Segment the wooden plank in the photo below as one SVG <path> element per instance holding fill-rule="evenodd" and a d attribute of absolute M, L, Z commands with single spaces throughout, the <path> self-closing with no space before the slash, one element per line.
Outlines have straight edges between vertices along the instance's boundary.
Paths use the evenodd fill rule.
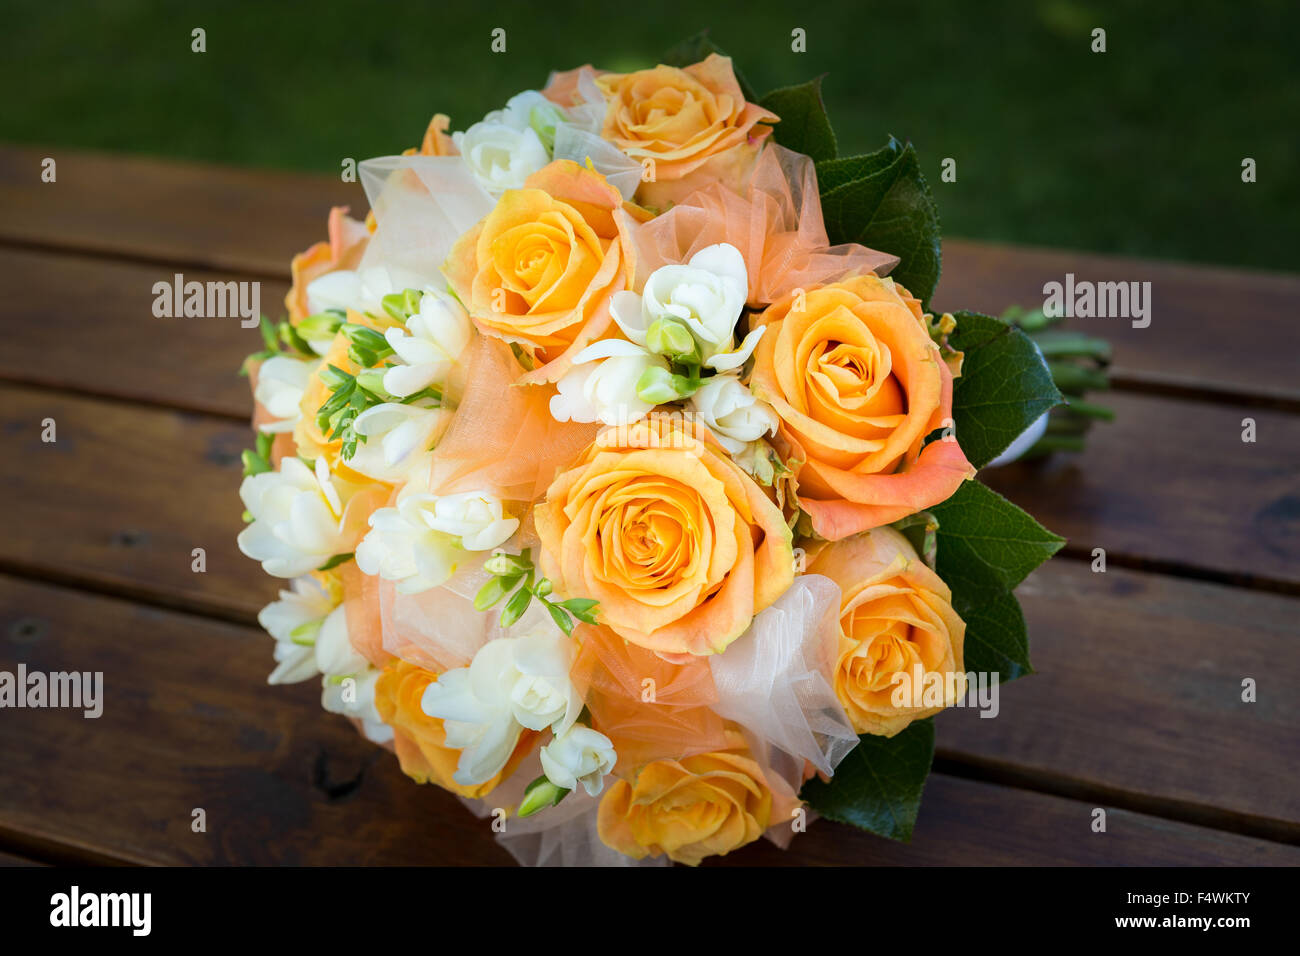
<path fill-rule="evenodd" d="M 166 410 L 99 402 L 76 396 L 0 384 L 3 427 L 24 452 L 6 459 L 3 481 L 15 500 L 25 501 L 0 544 L 0 559 L 75 574 L 111 585 L 251 611 L 268 592 L 255 565 L 238 555 L 232 543 L 240 528 L 238 452 L 252 444 L 252 430 L 242 424 Z M 1117 422 L 1094 428 L 1086 453 L 988 471 L 985 479 L 1052 529 L 1069 537 L 1071 549 L 1085 557 L 1100 546 L 1118 563 L 1151 563 L 1287 591 L 1300 590 L 1300 500 L 1294 450 L 1300 447 L 1300 416 L 1254 408 L 1259 440 L 1253 444 L 1240 442 L 1240 409 L 1147 396 L 1116 396 Z M 190 573 L 188 556 L 192 547 L 208 548 L 208 574 Z M 49 416 L 58 422 L 59 443 L 42 443 L 40 423 Z M 51 526 L 61 529 L 57 543 L 48 540 Z"/>
<path fill-rule="evenodd" d="M 10 756 L 0 794 L 0 830 L 121 862 L 179 864 L 500 864 L 509 859 L 493 841 L 487 821 L 476 820 L 450 794 L 408 782 L 392 757 L 361 739 L 344 720 L 320 711 L 316 686 L 266 687 L 271 641 L 253 629 L 0 576 L 0 669 L 104 672 L 104 714 L 94 721 L 68 710 L 12 710 L 0 722 L 0 744 Z M 1106 835 L 1090 833 L 1090 804 L 937 774 L 930 780 L 914 844 L 901 846 L 825 821 L 814 823 L 787 854 L 760 842 L 725 859 L 722 863 L 855 864 L 1214 863 L 1296 865 L 1300 851 L 1294 847 L 1113 810 Z M 195 807 L 206 811 L 206 833 L 190 828 Z"/>
<path fill-rule="evenodd" d="M 2 241 L 275 277 L 287 276 L 291 256 L 324 237 L 326 218 L 332 205 L 351 205 L 359 218 L 367 208 L 361 186 L 332 177 L 79 152 L 62 149 L 0 146 L 0 205 L 7 210 L 0 227 Z M 56 159 L 57 181 L 41 182 L 41 162 L 45 156 Z"/>
<path fill-rule="evenodd" d="M 940 308 L 977 310 L 997 315 L 1012 303 L 1032 308 L 1044 305 L 1044 284 L 1074 275 L 1076 282 L 1151 282 L 1151 325 L 1135 329 L 1130 320 L 1118 318 L 1071 318 L 1061 326 L 1110 339 L 1114 349 L 1113 380 L 1119 386 L 1207 395 L 1227 395 L 1266 400 L 1293 409 L 1300 405 L 1300 384 L 1295 357 L 1300 348 L 1300 327 L 1289 318 L 1300 309 L 1300 276 L 1178 264 L 1061 250 L 1040 249 L 947 239 L 944 243 L 943 275 L 935 301 Z"/>
<path fill-rule="evenodd" d="M 351 204 L 358 217 L 366 206 L 360 187 L 326 176 L 165 162 L 134 157 L 0 146 L 0 202 L 7 211 L 0 226 L 0 241 L 280 277 L 286 276 L 290 257 L 324 236 L 324 222 L 329 206 Z M 936 303 L 943 308 L 970 308 L 998 314 L 1010 304 L 1042 305 L 1044 283 L 1073 273 L 1079 281 L 1151 281 L 1154 312 L 1149 328 L 1136 329 L 1121 319 L 1078 319 L 1071 327 L 1110 338 L 1115 346 L 1115 379 L 1128 386 L 1229 394 L 1296 407 L 1300 394 L 1293 357 L 1300 345 L 1300 330 L 1291 319 L 1300 304 L 1300 276 L 1126 259 L 1076 251 L 1035 249 L 948 239 L 944 243 L 944 270 Z M 47 155 L 58 159 L 58 182 L 40 182 L 41 159 Z"/>
<path fill-rule="evenodd" d="M 242 327 L 239 317 L 159 318 L 152 313 L 154 282 L 172 283 L 175 270 L 171 267 L 4 247 L 0 252 L 0 285 L 9 290 L 3 309 L 6 326 L 23 332 L 9 336 L 0 357 L 0 378 L 235 417 L 249 417 L 253 408 L 247 379 L 236 375 L 244 356 L 263 347 L 258 331 Z M 281 316 L 288 283 L 277 280 L 251 280 L 259 283 L 262 312 L 271 316 Z M 187 281 L 229 281 L 231 275 L 188 269 L 182 273 Z"/>
<path fill-rule="evenodd" d="M 22 504 L 8 510 L 6 533 L 0 537 L 0 564 L 69 582 L 248 620 L 275 594 L 277 584 L 237 550 L 235 539 L 242 527 L 239 497 L 240 451 L 253 443 L 249 426 L 182 412 L 145 408 L 8 385 L 0 387 L 0 400 L 6 405 L 0 421 L 9 446 L 0 480 L 7 501 Z M 205 548 L 206 573 L 191 571 L 193 548 Z M 56 441 L 46 443 L 41 438 L 45 419 L 54 419 Z"/>
<path fill-rule="evenodd" d="M 1300 683 L 1293 661 L 1277 660 L 1300 605 L 1298 600 L 1115 569 L 1094 576 L 1083 563 L 1057 560 L 1038 573 L 1024 594 L 1040 668 L 1058 674 L 1056 688 L 1040 676 L 1007 689 L 1007 700 L 1018 702 L 1017 717 L 975 722 L 974 729 L 945 742 L 944 746 L 980 759 L 991 756 L 1046 779 L 1083 779 L 1087 785 L 1191 801 L 1263 821 L 1300 822 L 1300 804 L 1250 775 L 1253 762 L 1269 761 L 1288 746 L 1284 729 L 1297 723 L 1275 698 L 1218 722 L 1196 722 L 1196 708 L 1177 709 L 1183 697 L 1150 685 L 1150 674 L 1182 674 L 1190 661 L 1205 669 L 1196 699 L 1208 708 L 1214 693 L 1226 692 L 1216 681 L 1238 682 L 1237 661 L 1249 661 L 1256 671 Z M 83 586 L 249 622 L 279 585 L 238 552 L 233 541 L 240 530 L 237 453 L 249 440 L 244 426 L 173 412 L 5 387 L 0 392 L 11 450 L 3 480 L 7 500 L 18 501 L 0 541 L 0 566 Z M 1209 750 L 1253 781 L 1217 771 L 1200 780 L 1191 755 Z M 1082 761 L 1076 755 L 1116 740 L 1130 741 L 1131 759 Z M 1190 521 L 1207 532 L 1200 546 L 1235 552 L 1216 525 Z M 1108 667 L 1108 661 L 1127 660 L 1140 646 L 1148 655 L 1148 670 Z M 58 442 L 40 442 L 40 421 L 49 415 L 58 422 Z M 191 571 L 191 548 L 206 548 L 207 573 Z M 1076 682 L 1081 686 L 1109 682 L 1106 693 L 1066 693 Z M 1166 734 L 1186 722 L 1185 735 L 1172 747 Z M 1062 763 L 1044 758 L 1053 746 L 1072 757 Z M 1031 736 L 1012 737 L 997 751 L 1001 728 Z M 1033 737 L 1043 727 L 1055 727 L 1062 736 Z M 1222 673 L 1204 662 L 1220 661 Z"/>
<path fill-rule="evenodd" d="M 1177 804 L 1179 819 L 1209 822 L 1300 842 L 1300 788 L 1295 787 L 1295 769 L 1300 761 L 1300 657 L 1294 651 L 1300 599 L 1116 568 L 1095 574 L 1087 563 L 1055 560 L 1035 572 L 1018 591 L 1031 637 L 1031 657 L 1037 673 L 1000 688 L 998 716 L 988 720 L 972 710 L 952 709 L 936 719 L 941 754 L 1009 781 L 1024 775 L 1055 781 L 1055 791 L 1067 795 L 1081 789 L 1110 794 L 1136 809 Z M 1256 681 L 1256 701 L 1243 702 L 1243 680 Z"/>
<path fill-rule="evenodd" d="M 1207 571 L 1237 583 L 1257 583 L 1294 593 L 1300 586 L 1300 416 L 1272 410 L 1147 396 L 1113 394 L 1104 400 L 1116 413 L 1115 422 L 1099 424 L 1089 432 L 1086 451 L 986 471 L 981 478 L 1068 540 L 1070 548 L 1084 556 L 1101 547 L 1109 554 L 1166 567 Z M 1242 441 L 1245 418 L 1255 421 L 1255 442 Z"/>

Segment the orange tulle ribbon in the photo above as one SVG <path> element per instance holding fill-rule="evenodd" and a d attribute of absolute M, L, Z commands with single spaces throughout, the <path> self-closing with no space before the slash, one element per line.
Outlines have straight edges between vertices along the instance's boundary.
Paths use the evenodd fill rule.
<path fill-rule="evenodd" d="M 533 501 L 541 495 L 553 480 L 558 469 L 569 463 L 595 438 L 599 425 L 555 422 L 548 407 L 554 387 L 513 384 L 524 371 L 505 342 L 482 334 L 474 339 L 461 360 L 466 366 L 465 384 L 455 417 L 435 453 L 429 485 L 435 493 L 442 494 L 489 489 L 508 501 Z"/>
<path fill-rule="evenodd" d="M 582 645 L 571 670 L 571 678 L 589 706 L 594 727 L 610 738 L 619 756 L 616 772 L 630 772 L 654 759 L 672 759 L 726 748 L 723 720 L 709 708 L 718 699 L 707 658 L 697 658 L 686 664 L 668 663 L 652 652 L 628 643 L 605 627 L 581 626 L 575 632 Z"/>
<path fill-rule="evenodd" d="M 638 255 L 635 283 L 639 290 L 650 273 L 662 265 L 685 262 L 705 247 L 724 242 L 735 246 L 745 259 L 749 279 L 748 304 L 758 309 L 797 289 L 803 289 L 870 271 L 882 276 L 898 263 L 898 257 L 854 243 L 830 246 L 824 223 L 813 161 L 808 157 L 769 143 L 763 150 L 740 194 L 719 182 L 693 193 L 663 214 L 638 227 L 634 239 Z"/>

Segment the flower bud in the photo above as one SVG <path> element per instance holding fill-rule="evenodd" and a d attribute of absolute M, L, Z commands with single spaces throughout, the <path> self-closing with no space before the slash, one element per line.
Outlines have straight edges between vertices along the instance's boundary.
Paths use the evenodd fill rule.
<path fill-rule="evenodd" d="M 700 358 L 698 347 L 689 329 L 683 323 L 671 318 L 658 318 L 649 325 L 646 335 L 646 346 L 651 351 L 683 364 L 699 364 Z"/>
<path fill-rule="evenodd" d="M 558 787 L 543 775 L 532 782 L 528 787 L 518 809 L 518 816 L 522 818 L 559 803 L 570 791 Z"/>
<path fill-rule="evenodd" d="M 655 365 L 645 369 L 637 381 L 636 390 L 637 397 L 646 402 L 655 405 L 669 403 L 687 397 L 695 390 L 684 376 L 674 374 L 667 369 Z"/>

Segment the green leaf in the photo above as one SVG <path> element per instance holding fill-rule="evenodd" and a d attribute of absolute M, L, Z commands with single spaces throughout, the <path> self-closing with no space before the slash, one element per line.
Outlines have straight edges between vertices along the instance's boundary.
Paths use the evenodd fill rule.
<path fill-rule="evenodd" d="M 706 29 L 671 47 L 664 55 L 662 62 L 666 65 L 683 68 L 704 60 L 711 54 L 729 56 L 713 42 Z M 733 61 L 732 65 L 734 74 L 744 96 L 747 101 L 757 103 L 758 99 L 757 95 Z"/>
<path fill-rule="evenodd" d="M 272 471 L 271 464 L 267 458 L 250 449 L 246 449 L 241 452 L 241 459 L 243 466 L 243 476 L 246 477 Z"/>
<path fill-rule="evenodd" d="M 939 279 L 941 264 L 940 232 L 938 212 L 911 143 L 898 150 L 892 137 L 889 145 L 877 153 L 855 158 L 856 164 L 825 165 L 828 182 L 838 183 L 829 189 L 823 184 L 819 186 L 827 231 L 832 244 L 855 242 L 898 256 L 901 262 L 890 275 L 924 303 L 928 302 Z"/>
<path fill-rule="evenodd" d="M 316 570 L 320 571 L 327 571 L 355 557 L 353 553 L 342 553 L 333 556 Z"/>
<path fill-rule="evenodd" d="M 967 480 L 948 500 L 929 509 L 938 521 L 938 573 L 951 588 L 1012 590 L 1034 569 L 1062 547 L 1064 539 L 1050 532 L 1020 508 L 976 480 Z"/>
<path fill-rule="evenodd" d="M 572 615 L 585 623 L 595 625 L 597 621 L 594 611 L 598 606 L 598 601 L 594 599 L 580 598 L 573 598 L 559 603 L 562 607 L 566 608 Z"/>
<path fill-rule="evenodd" d="M 1024 618 L 1017 598 L 1009 591 L 988 588 L 972 592 L 964 588 L 954 592 L 953 607 L 966 624 L 963 667 L 968 672 L 998 674 L 1000 681 L 1006 682 L 1034 672 L 1029 660 L 1029 642 Z"/>
<path fill-rule="evenodd" d="M 977 468 L 982 468 L 1004 450 L 1030 425 L 1044 413 L 1062 401 L 1062 397 L 1042 356 L 1030 338 L 1017 328 L 991 316 L 964 311 L 953 313 L 957 328 L 948 336 L 948 345 L 964 353 L 962 373 L 953 384 L 953 413 L 957 439 L 970 462 Z"/>
<path fill-rule="evenodd" d="M 892 738 L 861 734 L 858 745 L 841 762 L 828 784 L 815 777 L 803 785 L 800 796 L 818 813 L 830 819 L 853 825 L 881 836 L 906 842 L 910 840 L 921 800 L 922 791 L 931 766 L 934 750 L 934 729 L 932 719 L 914 722 Z"/>
<path fill-rule="evenodd" d="M 946 501 L 930 510 L 938 520 L 936 573 L 952 588 L 954 608 L 966 623 L 963 664 L 966 671 L 997 673 L 1004 682 L 1033 672 L 1029 657 L 1028 636 L 1021 608 L 1012 590 L 1035 568 L 1062 547 L 1064 539 L 1049 532 L 1024 511 L 976 481 L 967 481 Z"/>
<path fill-rule="evenodd" d="M 265 315 L 260 315 L 259 320 L 258 329 L 264 343 L 266 350 L 275 353 L 279 351 L 279 346 L 276 327 L 267 319 Z"/>
<path fill-rule="evenodd" d="M 802 84 L 781 88 L 767 93 L 759 104 L 781 118 L 774 128 L 773 136 L 780 145 L 807 155 L 816 160 L 832 160 L 837 154 L 837 142 L 825 108 L 821 92 L 821 76 Z"/>
<path fill-rule="evenodd" d="M 817 162 L 815 166 L 820 193 L 824 194 L 847 183 L 870 176 L 888 167 L 897 160 L 905 148 L 904 144 L 891 135 L 885 146 L 871 153 L 832 159 Z"/>
<path fill-rule="evenodd" d="M 556 625 L 567 635 L 572 635 L 574 628 L 574 621 L 565 610 L 558 605 L 548 602 L 544 602 L 548 612 Z"/>

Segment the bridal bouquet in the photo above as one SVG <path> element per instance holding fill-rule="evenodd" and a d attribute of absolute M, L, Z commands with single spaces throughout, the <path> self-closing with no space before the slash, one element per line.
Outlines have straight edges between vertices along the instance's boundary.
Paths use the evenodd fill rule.
<path fill-rule="evenodd" d="M 619 75 L 587 66 L 559 73 L 458 133 L 436 115 L 418 148 L 360 164 L 371 212 L 361 222 L 334 208 L 325 240 L 294 258 L 286 320 L 262 324 L 265 347 L 246 362 L 256 400 L 257 447 L 245 453 L 243 552 L 286 586 L 258 618 L 276 642 L 271 684 L 322 679 L 324 706 L 394 753 L 407 776 L 457 793 L 522 863 L 698 863 L 766 836 L 784 847 L 816 814 L 898 839 L 909 839 L 934 749 L 933 715 L 1029 671 L 1025 624 L 1011 590 L 1062 542 L 973 476 L 1061 398 L 1039 352 L 1016 326 L 988 316 L 929 308 L 940 267 L 938 216 L 913 146 L 892 138 L 875 153 L 840 157 L 816 81 L 758 96 L 704 35 L 681 45 L 656 67 Z"/>

